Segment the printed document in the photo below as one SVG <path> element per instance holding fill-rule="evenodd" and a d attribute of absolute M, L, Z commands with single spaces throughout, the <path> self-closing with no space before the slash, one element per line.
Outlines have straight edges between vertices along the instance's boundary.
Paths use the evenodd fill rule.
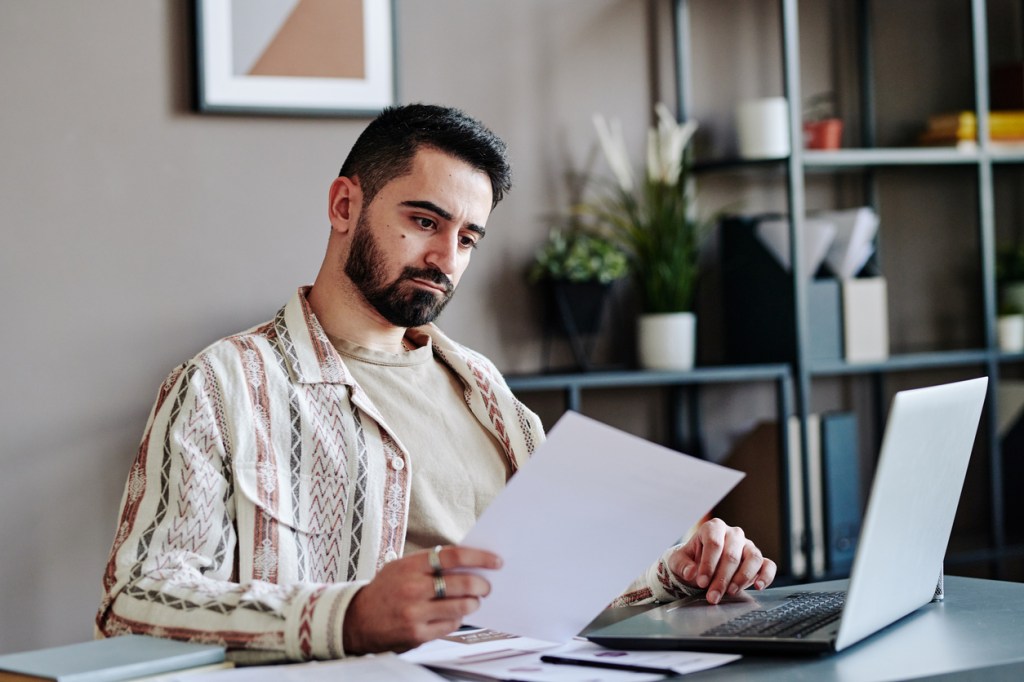
<path fill-rule="evenodd" d="M 573 641 L 564 645 L 511 635 L 485 629 L 468 631 L 461 630 L 400 655 L 406 661 L 415 662 L 459 679 L 514 680 L 521 682 L 649 682 L 664 679 L 666 675 L 678 675 L 712 668 L 740 659 L 740 655 L 668 651 L 624 651 L 608 649 L 583 641 Z"/>
<path fill-rule="evenodd" d="M 421 666 L 403 660 L 393 653 L 386 653 L 332 661 L 263 666 L 241 667 L 223 671 L 190 675 L 187 670 L 179 675 L 160 679 L 168 682 L 337 682 L 341 680 L 357 680 L 361 682 L 444 682 L 444 678 Z"/>
<path fill-rule="evenodd" d="M 481 601 L 481 609 L 465 619 L 472 625 L 558 643 L 568 642 L 691 528 L 743 477 L 742 473 L 665 448 L 573 412 L 567 412 L 551 430 L 548 437 L 483 514 L 461 544 L 495 551 L 505 561 L 502 569 L 485 573 L 492 586 L 492 593 Z"/>

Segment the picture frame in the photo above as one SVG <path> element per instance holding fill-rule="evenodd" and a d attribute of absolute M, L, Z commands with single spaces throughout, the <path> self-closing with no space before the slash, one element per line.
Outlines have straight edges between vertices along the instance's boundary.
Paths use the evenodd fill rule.
<path fill-rule="evenodd" d="M 197 110 L 201 112 L 222 113 L 316 116 L 372 116 L 396 101 L 394 18 L 394 0 L 195 0 Z"/>

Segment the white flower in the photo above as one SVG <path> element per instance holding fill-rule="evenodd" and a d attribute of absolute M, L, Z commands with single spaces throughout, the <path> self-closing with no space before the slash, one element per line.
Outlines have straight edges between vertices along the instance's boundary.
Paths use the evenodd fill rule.
<path fill-rule="evenodd" d="M 657 125 L 649 129 L 647 137 L 646 162 L 646 176 L 648 180 L 670 185 L 677 185 L 681 178 L 683 167 L 683 153 L 697 129 L 697 124 L 694 120 L 679 124 L 666 105 L 659 102 L 655 108 L 658 120 Z M 620 121 L 613 119 L 609 121 L 599 114 L 595 114 L 594 123 L 604 156 L 619 186 L 624 192 L 632 193 L 635 183 Z"/>
<path fill-rule="evenodd" d="M 600 116 L 594 117 L 601 147 L 618 184 L 614 192 L 581 207 L 618 238 L 630 255 L 632 268 L 641 292 L 643 312 L 672 312 L 690 310 L 692 306 L 702 226 L 697 218 L 694 177 L 688 172 L 686 150 L 697 128 L 696 122 L 678 123 L 664 103 L 655 106 L 657 122 L 647 133 L 645 171 L 634 183 L 620 126 L 617 121 L 609 124 Z"/>
<path fill-rule="evenodd" d="M 614 119 L 609 123 L 601 114 L 595 114 L 593 120 L 604 155 L 619 185 L 624 192 L 632 192 L 634 187 L 634 180 L 620 120 Z"/>
<path fill-rule="evenodd" d="M 666 105 L 658 103 L 655 108 L 658 119 L 657 127 L 649 129 L 647 144 L 647 178 L 669 185 L 676 185 L 680 181 L 683 165 L 683 154 L 685 149 L 697 128 L 697 122 L 689 121 L 681 125 L 677 122 Z"/>

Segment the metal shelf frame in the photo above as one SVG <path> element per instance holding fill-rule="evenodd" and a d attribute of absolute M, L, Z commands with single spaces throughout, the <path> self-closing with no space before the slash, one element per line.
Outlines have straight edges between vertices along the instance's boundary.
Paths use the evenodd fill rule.
<path fill-rule="evenodd" d="M 686 371 L 634 370 L 525 375 L 509 375 L 505 377 L 509 388 L 521 398 L 532 392 L 562 392 L 565 409 L 583 413 L 583 391 L 644 387 L 668 389 L 666 410 L 671 431 L 669 442 L 671 448 L 697 456 L 703 456 L 700 392 L 702 386 L 736 383 L 771 382 L 775 385 L 777 422 L 784 425 L 793 411 L 793 390 L 790 365 L 781 364 L 699 367 Z M 780 456 L 781 467 L 779 472 L 780 502 L 787 510 L 790 505 L 788 458 Z M 793 553 L 790 544 L 792 520 L 784 515 L 781 520 L 782 560 L 788 563 Z M 788 429 L 780 427 L 778 445 L 780 454 L 789 451 Z M 792 574 L 792 566 L 784 565 L 783 571 Z"/>
<path fill-rule="evenodd" d="M 810 373 L 814 376 L 831 376 L 864 374 L 975 366 L 980 365 L 984 366 L 993 360 L 993 351 L 983 350 L 944 351 L 891 356 L 883 361 L 850 363 L 843 361 L 813 361 L 810 366 Z"/>
<path fill-rule="evenodd" d="M 996 340 L 995 225 L 993 166 L 999 164 L 1024 164 L 1024 150 L 1007 149 L 989 144 L 988 38 L 986 0 L 970 0 L 970 26 L 965 28 L 964 39 L 972 42 L 975 109 L 977 113 L 977 139 L 972 145 L 936 148 L 874 148 L 876 126 L 872 3 L 868 0 L 857 0 L 857 46 L 860 69 L 861 138 L 866 147 L 831 151 L 810 151 L 795 143 L 788 158 L 756 162 L 727 159 L 699 162 L 694 169 L 699 172 L 719 172 L 750 168 L 750 172 L 785 172 L 790 224 L 790 261 L 793 265 L 792 288 L 795 304 L 796 357 L 792 364 L 795 414 L 800 418 L 802 451 L 807 454 L 807 428 L 813 377 L 864 376 L 871 380 L 876 422 L 884 423 L 884 379 L 890 373 L 956 367 L 979 367 L 991 379 L 982 432 L 987 438 L 983 448 L 989 469 L 989 509 L 991 540 L 986 550 L 972 553 L 990 563 L 994 576 L 1001 577 L 1001 561 L 1017 553 L 1006 541 L 1001 452 L 998 439 L 996 395 L 1001 365 L 1023 361 L 1024 355 L 1000 353 Z M 977 214 L 985 348 L 900 355 L 875 363 L 822 362 L 809 358 L 807 288 L 810 273 L 802 272 L 801 246 L 806 209 L 804 183 L 808 172 L 858 172 L 864 174 L 866 203 L 877 207 L 877 189 L 873 172 L 874 168 L 905 167 L 963 166 L 974 170 L 978 201 Z M 694 81 L 688 52 L 691 21 L 689 0 L 673 0 L 678 111 L 683 120 L 692 116 Z M 792 103 L 802 102 L 800 69 L 799 4 L 797 0 L 780 0 L 784 96 Z M 805 527 L 810 528 L 810 495 L 807 457 L 802 460 Z M 801 107 L 790 106 L 790 140 L 802 140 Z M 804 545 L 809 557 L 813 549 L 809 538 Z"/>

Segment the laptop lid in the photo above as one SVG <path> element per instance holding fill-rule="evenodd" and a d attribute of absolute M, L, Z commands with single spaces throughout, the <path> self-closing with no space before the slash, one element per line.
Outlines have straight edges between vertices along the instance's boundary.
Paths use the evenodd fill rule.
<path fill-rule="evenodd" d="M 835 648 L 841 650 L 930 602 L 949 540 L 987 389 L 988 378 L 979 379 L 901 392 L 894 397 L 850 579 L 850 584 Z"/>
<path fill-rule="evenodd" d="M 621 648 L 704 649 L 743 652 L 818 652 L 843 650 L 931 601 L 950 535 L 987 390 L 987 378 L 898 392 L 893 399 L 840 621 L 799 637 L 704 636 L 705 631 L 749 610 L 774 608 L 786 602 L 794 591 L 836 590 L 834 583 L 769 589 L 761 593 L 747 591 L 716 606 L 691 598 L 665 605 L 587 634 L 588 638 L 600 644 Z"/>

